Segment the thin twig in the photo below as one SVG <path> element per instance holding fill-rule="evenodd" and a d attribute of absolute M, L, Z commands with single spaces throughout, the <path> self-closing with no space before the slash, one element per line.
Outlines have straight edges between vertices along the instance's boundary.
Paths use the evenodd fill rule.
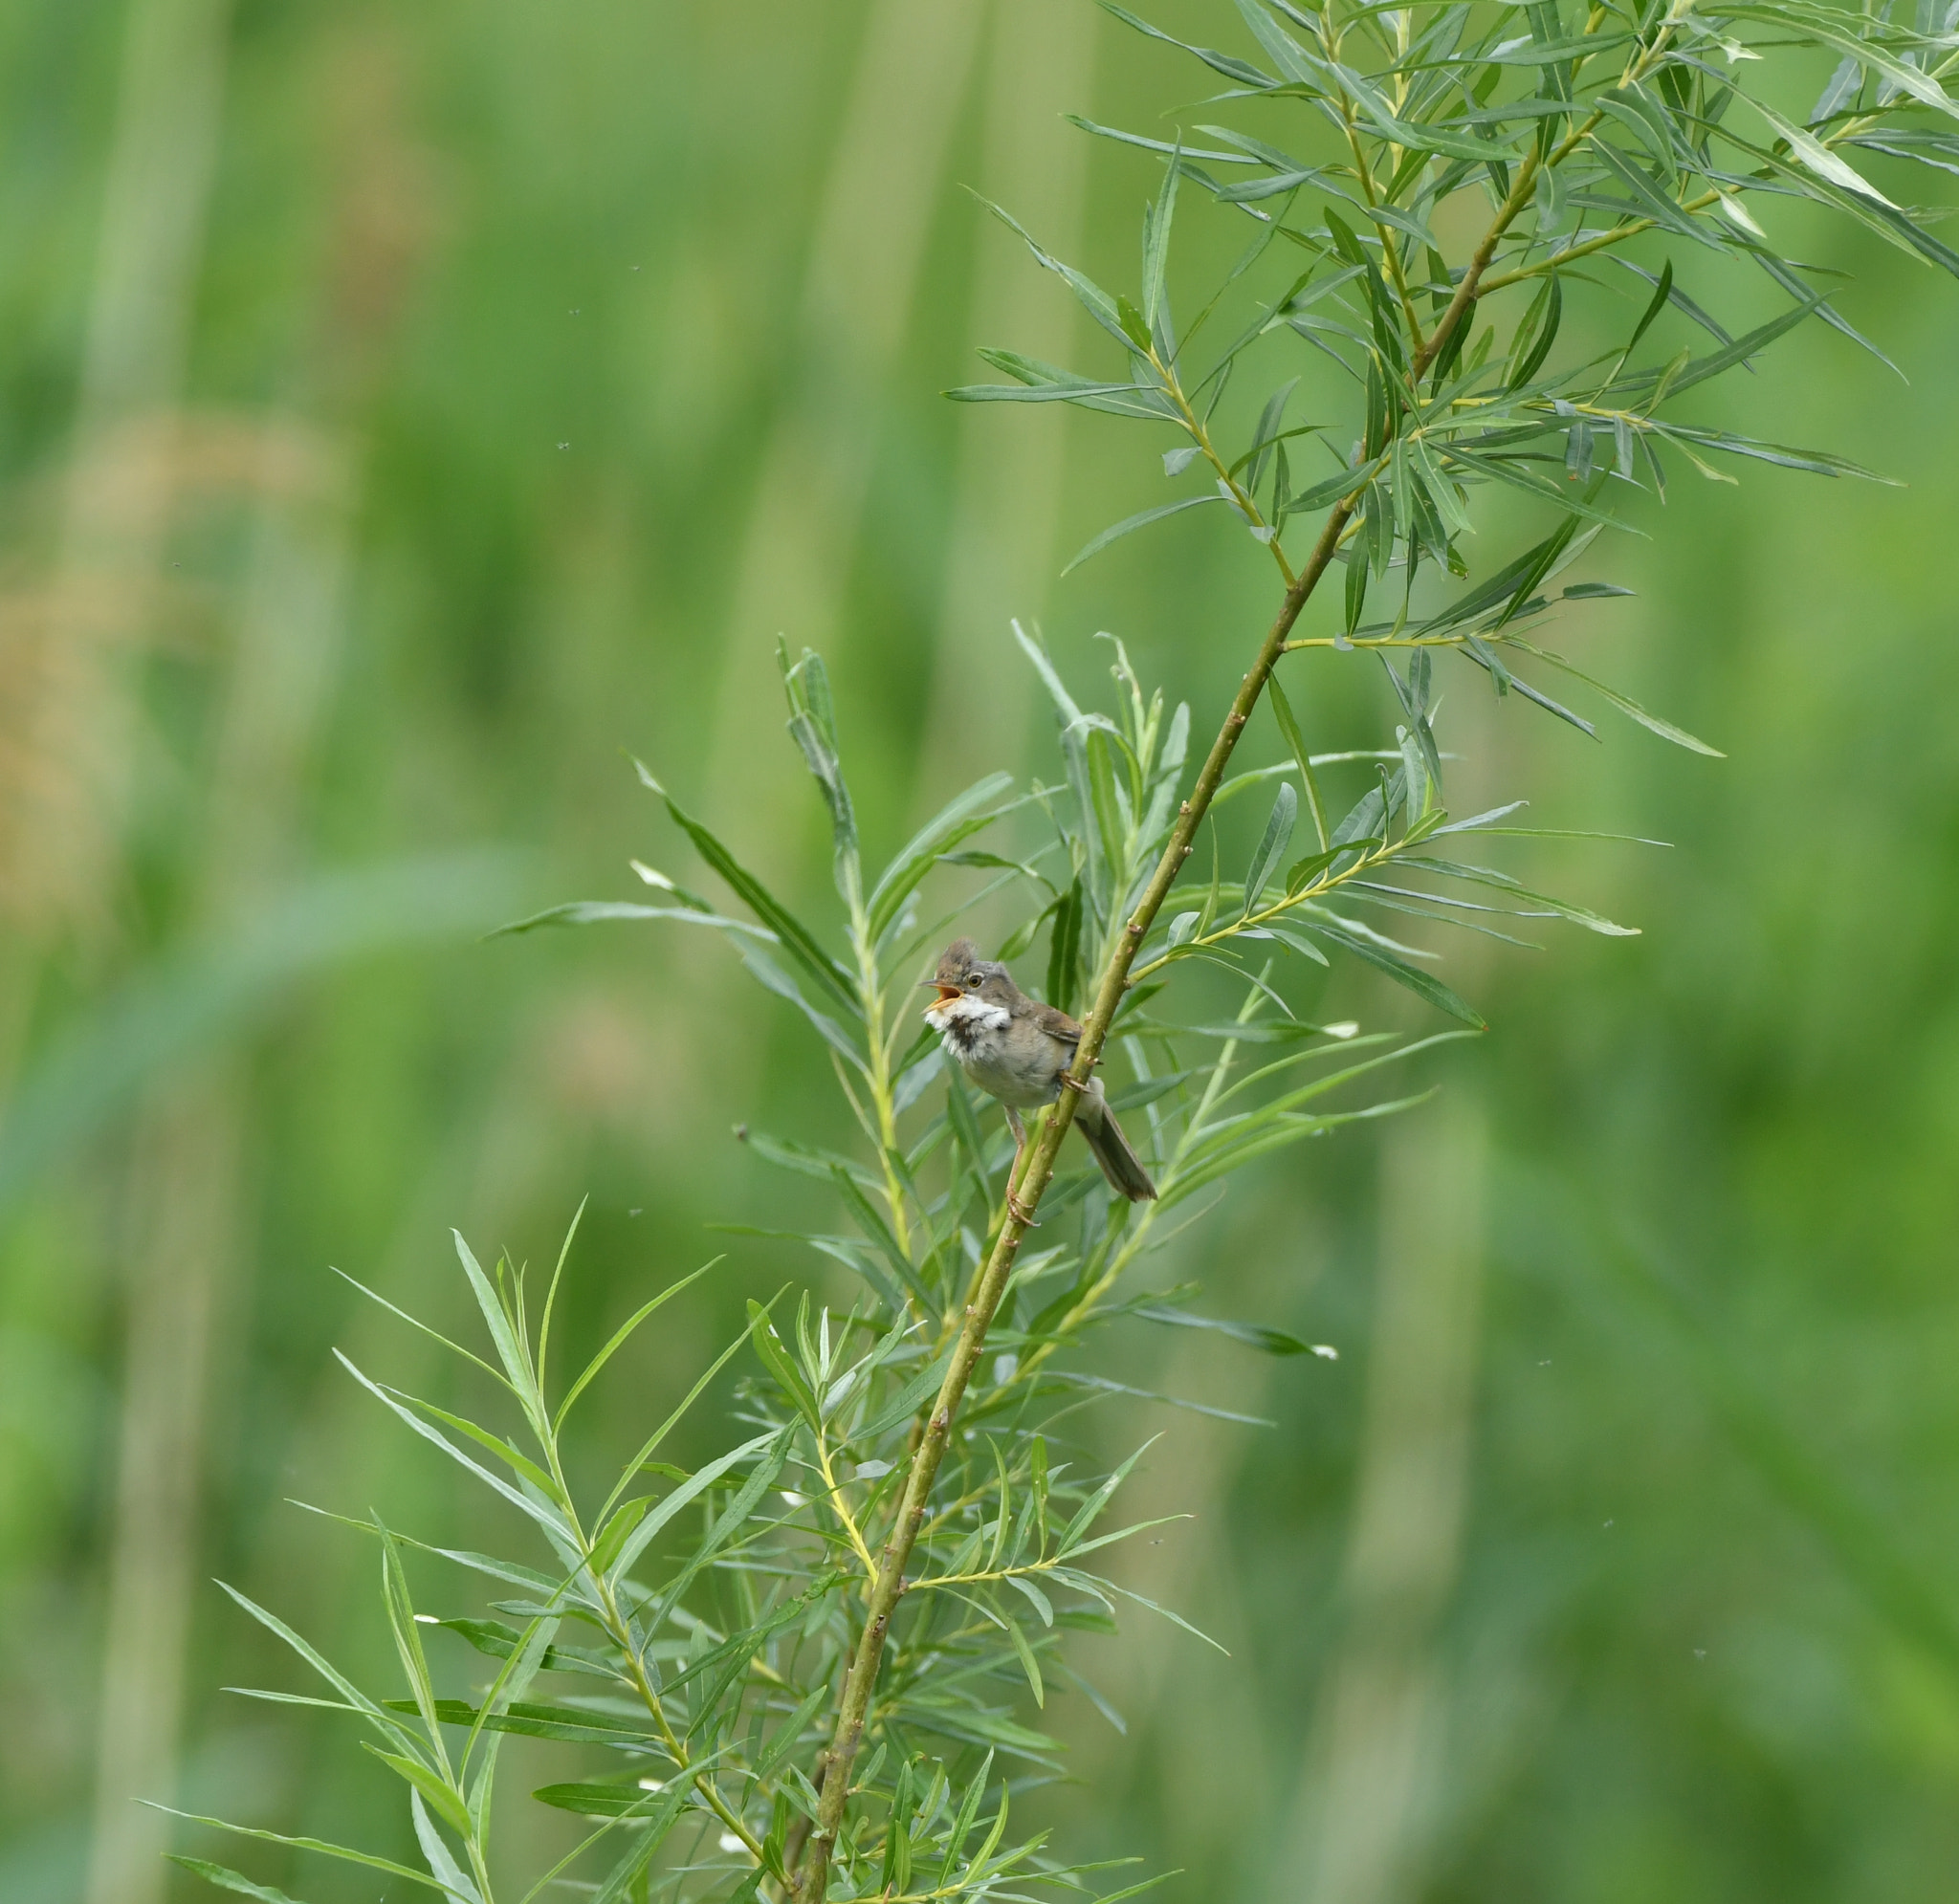
<path fill-rule="evenodd" d="M 906 1485 L 869 1599 L 867 1620 L 851 1663 L 825 1764 L 826 1776 L 816 1829 L 808 1842 L 808 1869 L 798 1875 L 797 1890 L 808 1904 L 824 1904 L 830 1860 L 849 1794 L 849 1773 L 860 1746 L 884 1644 L 952 1427 L 1035 1208 L 1053 1175 L 1054 1160 L 1072 1117 L 1078 1091 L 1064 1090 L 1026 1154 L 1016 1203 L 1008 1204 L 988 1260 L 969 1302 L 946 1374 L 907 1473 Z M 1110 955 L 1069 1074 L 1078 1084 L 1087 1084 L 1120 1004 L 1137 950 L 1193 847 L 1195 835 L 1223 777 L 1226 766 L 1304 605 L 1332 562 L 1356 500 L 1350 494 L 1332 509 L 1307 563 L 1288 590 L 1251 668 L 1244 679 L 1149 883 Z"/>
<path fill-rule="evenodd" d="M 852 1766 L 862 1741 L 883 1649 L 957 1412 L 1032 1216 L 1052 1177 L 1058 1150 L 1129 986 L 1137 951 L 1182 868 L 1238 743 L 1301 612 L 1334 559 L 1351 524 L 1366 476 L 1356 469 L 1356 486 L 1332 507 L 1306 564 L 1288 582 L 1277 614 L 1244 677 L 1141 898 L 1111 950 L 1068 1077 L 1078 1088 L 1062 1091 L 1024 1156 L 989 1255 L 972 1288 L 945 1377 L 913 1454 L 905 1486 L 869 1600 L 867 1619 L 847 1673 L 830 1745 L 823 1757 L 825 1778 L 817 1825 L 807 1844 L 808 1866 L 790 1880 L 802 1904 L 825 1904 L 831 1857 L 847 1806 Z M 1410 367 L 1410 385 L 1420 383 L 1473 304 L 1499 244 L 1531 199 L 1539 170 L 1556 166 L 1582 143 L 1604 117 L 1600 107 L 1548 154 L 1530 153 L 1519 163 L 1509 189 L 1430 334 L 1415 349 Z M 1676 0 L 1660 33 L 1630 69 L 1629 77 L 1640 77 L 1664 46 L 1687 0 Z M 1198 428 L 1192 431 L 1254 525 L 1259 514 Z M 1174 399 L 1177 380 L 1150 354 Z M 1269 545 L 1284 565 L 1275 536 Z"/>

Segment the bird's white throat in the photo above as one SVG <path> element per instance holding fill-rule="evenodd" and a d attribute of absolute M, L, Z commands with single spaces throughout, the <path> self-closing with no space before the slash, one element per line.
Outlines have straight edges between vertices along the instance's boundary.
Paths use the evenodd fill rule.
<path fill-rule="evenodd" d="M 1010 1013 L 1006 1008 L 973 996 L 964 996 L 928 1009 L 924 1016 L 928 1024 L 940 1034 L 947 1049 L 960 1056 L 963 1042 L 983 1032 L 1004 1030 L 1010 1022 Z"/>

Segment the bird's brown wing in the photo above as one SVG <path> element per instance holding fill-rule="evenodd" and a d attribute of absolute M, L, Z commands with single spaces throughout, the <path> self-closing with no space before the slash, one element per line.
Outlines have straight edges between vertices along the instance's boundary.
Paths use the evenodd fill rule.
<path fill-rule="evenodd" d="M 1082 1025 L 1058 1008 L 1033 1001 L 1031 1008 L 1032 1020 L 1040 1030 L 1070 1045 L 1078 1044 L 1082 1035 Z"/>

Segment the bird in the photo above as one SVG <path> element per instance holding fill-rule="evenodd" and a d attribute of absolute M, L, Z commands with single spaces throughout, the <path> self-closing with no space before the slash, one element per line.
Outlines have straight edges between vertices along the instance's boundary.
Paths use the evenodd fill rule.
<path fill-rule="evenodd" d="M 983 959 L 973 941 L 961 937 L 946 948 L 928 985 L 938 994 L 923 1016 L 971 1083 L 1002 1104 L 1016 1142 L 1016 1167 L 1027 1142 L 1020 1110 L 1056 1103 L 1082 1036 L 1082 1025 L 1059 1009 L 1030 998 L 1020 990 L 1004 963 Z M 1100 1079 L 1091 1078 L 1079 1091 L 1074 1124 L 1082 1132 L 1112 1189 L 1134 1203 L 1156 1199 L 1157 1190 L 1107 1104 Z"/>

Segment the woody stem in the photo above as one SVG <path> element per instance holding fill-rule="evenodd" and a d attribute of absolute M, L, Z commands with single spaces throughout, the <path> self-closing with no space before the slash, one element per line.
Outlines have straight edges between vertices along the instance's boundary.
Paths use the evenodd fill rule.
<path fill-rule="evenodd" d="M 1079 1097 L 1079 1088 L 1063 1090 L 1032 1143 L 990 1255 L 965 1311 L 945 1376 L 911 1464 L 899 1507 L 871 1589 L 867 1619 L 850 1666 L 825 1767 L 817 1825 L 808 1844 L 808 1868 L 795 1887 L 806 1904 L 824 1904 L 830 1858 L 848 1801 L 851 1768 L 861 1743 L 884 1644 L 952 1428 L 1040 1196 L 1052 1179 L 1054 1163 Z M 1332 560 L 1357 498 L 1351 494 L 1333 507 L 1303 569 L 1288 587 L 1251 668 L 1246 672 L 1150 880 L 1110 955 L 1068 1076 L 1078 1087 L 1087 1084 L 1116 1016 L 1137 951 L 1183 865 L 1244 728 L 1302 609 Z"/>

